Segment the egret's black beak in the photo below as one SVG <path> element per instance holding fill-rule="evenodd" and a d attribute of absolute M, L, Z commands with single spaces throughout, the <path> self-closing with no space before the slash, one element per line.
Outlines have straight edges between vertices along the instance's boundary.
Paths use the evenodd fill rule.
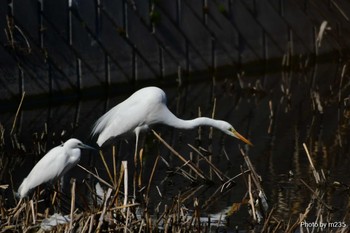
<path fill-rule="evenodd" d="M 79 144 L 79 148 L 84 149 L 97 150 L 96 148 L 90 146 L 85 144 L 81 144 L 80 146 Z"/>

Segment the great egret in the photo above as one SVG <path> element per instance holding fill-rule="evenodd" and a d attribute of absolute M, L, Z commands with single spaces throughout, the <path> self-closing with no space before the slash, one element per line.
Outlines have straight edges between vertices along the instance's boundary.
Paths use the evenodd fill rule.
<path fill-rule="evenodd" d="M 61 145 L 53 148 L 36 164 L 29 174 L 23 181 L 18 190 L 18 194 L 20 198 L 27 196 L 28 192 L 32 189 L 39 185 L 58 178 L 62 176 L 79 162 L 81 154 L 81 149 L 95 149 L 84 144 L 79 140 L 74 138 L 71 138 Z"/>
<path fill-rule="evenodd" d="M 237 138 L 250 145 L 253 144 L 237 132 L 232 125 L 225 121 L 212 119 L 211 118 L 201 117 L 190 120 L 184 120 L 177 117 L 166 107 L 166 95 L 163 90 L 157 87 L 146 87 L 137 91 L 124 101 L 114 107 L 98 119 L 93 128 L 92 133 L 93 136 L 99 134 L 97 141 L 97 144 L 101 147 L 108 139 L 132 133 L 136 134 L 135 156 L 137 149 L 139 135 L 141 131 L 149 129 L 150 126 L 156 124 L 162 124 L 174 127 L 180 129 L 191 129 L 202 125 L 209 126 L 216 128 L 228 135 Z"/>

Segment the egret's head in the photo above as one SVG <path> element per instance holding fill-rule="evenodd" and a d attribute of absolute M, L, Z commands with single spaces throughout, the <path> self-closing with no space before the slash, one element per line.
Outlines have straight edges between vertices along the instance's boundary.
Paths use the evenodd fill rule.
<path fill-rule="evenodd" d="M 247 139 L 240 134 L 234 129 L 232 125 L 227 122 L 223 121 L 221 121 L 219 122 L 221 130 L 225 133 L 238 139 L 239 139 L 247 144 L 251 146 L 253 146 L 253 144 Z"/>
<path fill-rule="evenodd" d="M 71 149 L 77 149 L 75 148 L 84 149 L 90 149 L 94 150 L 96 149 L 92 147 L 82 143 L 80 140 L 73 138 L 72 138 L 68 140 L 64 143 L 64 147 Z"/>

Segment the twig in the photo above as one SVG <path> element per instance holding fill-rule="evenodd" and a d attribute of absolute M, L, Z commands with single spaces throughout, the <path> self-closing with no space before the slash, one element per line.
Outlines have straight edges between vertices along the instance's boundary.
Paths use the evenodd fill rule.
<path fill-rule="evenodd" d="M 72 185 L 71 192 L 72 195 L 71 200 L 71 205 L 70 216 L 71 220 L 69 225 L 69 229 L 70 233 L 72 231 L 73 223 L 73 215 L 75 207 L 75 191 L 76 185 L 76 181 L 73 177 L 72 181 Z"/>
<path fill-rule="evenodd" d="M 128 197 L 128 168 L 127 161 L 122 161 L 122 164 L 124 172 L 124 206 L 126 206 Z"/>
<path fill-rule="evenodd" d="M 259 180 L 260 180 L 259 176 L 255 170 L 255 169 L 252 163 L 251 162 L 250 158 L 246 155 L 242 149 L 241 147 L 240 150 L 240 151 L 245 160 L 246 164 L 248 168 L 251 172 L 252 176 L 251 177 L 253 181 L 256 186 L 257 189 L 262 191 L 263 190 L 262 188 Z"/>
<path fill-rule="evenodd" d="M 82 166 L 78 164 L 77 166 L 79 167 L 93 176 L 100 181 L 100 182 L 113 189 L 113 186 L 111 185 L 107 182 L 98 176 L 93 173 Z"/>
<path fill-rule="evenodd" d="M 81 231 L 81 232 L 85 232 L 87 228 L 90 221 L 92 221 L 94 214 L 91 214 L 88 218 L 86 222 L 85 222 Z"/>
<path fill-rule="evenodd" d="M 265 231 L 267 228 L 269 224 L 270 219 L 274 211 L 274 207 L 273 207 L 270 212 L 266 220 L 265 221 L 265 222 L 261 231 L 262 233 L 265 232 Z"/>
<path fill-rule="evenodd" d="M 320 182 L 320 177 L 314 166 L 313 162 L 310 155 L 305 143 L 303 143 L 303 146 L 309 161 L 310 165 L 311 165 L 311 169 L 315 178 L 316 184 L 319 184 Z"/>
<path fill-rule="evenodd" d="M 152 170 L 151 175 L 149 179 L 148 185 L 147 186 L 146 197 L 148 200 L 148 197 L 150 189 L 151 184 L 155 171 L 156 167 L 158 163 L 158 161 L 160 157 L 159 155 L 158 155 L 155 162 Z"/>
<path fill-rule="evenodd" d="M 114 180 L 112 176 L 108 166 L 106 162 L 103 154 L 101 150 L 100 149 L 99 153 L 105 167 L 109 177 L 112 183 L 114 184 Z"/>
<path fill-rule="evenodd" d="M 30 200 L 30 205 L 32 212 L 31 210 L 33 219 L 33 224 L 37 223 L 36 222 L 36 218 L 33 202 L 33 200 Z"/>
<path fill-rule="evenodd" d="M 187 145 L 192 149 L 205 160 L 214 171 L 218 177 L 221 181 L 224 181 L 224 179 L 228 180 L 228 177 L 224 174 L 210 161 L 203 155 L 200 151 L 190 144 Z"/>
<path fill-rule="evenodd" d="M 195 173 L 203 179 L 210 180 L 210 179 L 205 176 L 201 170 L 197 167 L 190 161 L 189 161 L 184 158 L 176 151 L 167 143 L 153 130 L 152 131 L 153 133 L 157 138 L 160 141 L 175 155 L 182 161 L 188 165 Z"/>
<path fill-rule="evenodd" d="M 299 215 L 299 217 L 295 223 L 288 229 L 286 231 L 287 233 L 291 233 L 295 231 L 294 230 L 307 216 L 310 211 L 312 206 L 312 202 L 310 202 L 307 208 L 306 208 L 304 213 Z"/>
<path fill-rule="evenodd" d="M 139 153 L 140 169 L 138 177 L 138 186 L 141 187 L 142 183 L 142 179 L 143 165 L 143 161 L 142 163 L 143 159 L 143 153 L 144 149 L 142 148 L 141 148 Z"/>
<path fill-rule="evenodd" d="M 254 201 L 252 193 L 251 182 L 251 174 L 249 174 L 248 177 L 248 187 L 249 197 L 249 201 L 251 205 L 253 217 L 254 221 L 258 220 L 256 218 L 256 213 L 255 208 Z"/>
<path fill-rule="evenodd" d="M 139 203 L 130 203 L 130 204 L 118 206 L 111 207 L 107 208 L 109 210 L 107 211 L 112 211 L 116 210 L 123 209 L 131 207 L 141 206 L 140 205 Z M 101 211 L 96 212 L 96 214 L 102 214 L 103 210 Z"/>
<path fill-rule="evenodd" d="M 246 170 L 240 173 L 226 181 L 225 183 L 221 185 L 221 192 L 222 192 L 226 185 L 230 184 L 233 180 L 234 182 L 234 179 L 238 178 L 238 177 L 247 173 L 251 171 L 249 170 L 250 169 Z"/>
<path fill-rule="evenodd" d="M 10 132 L 10 135 L 12 135 L 15 127 L 18 116 L 19 113 L 24 99 L 25 94 L 24 90 L 22 94 L 21 100 L 17 109 L 13 123 L 12 128 Z"/>
<path fill-rule="evenodd" d="M 113 167 L 114 183 L 112 184 L 116 185 L 117 181 L 116 172 L 116 152 L 115 147 L 113 144 L 112 150 L 113 166 Z"/>
<path fill-rule="evenodd" d="M 127 204 L 128 196 L 128 168 L 127 161 L 122 161 L 122 165 L 124 173 L 124 206 L 128 205 Z M 128 225 L 130 213 L 130 208 L 126 207 L 127 208 L 123 208 L 123 210 L 124 214 L 126 210 L 126 216 L 125 220 L 124 233 L 126 233 L 128 229 Z"/>
<path fill-rule="evenodd" d="M 103 224 L 103 221 L 107 207 L 107 202 L 111 194 L 112 190 L 110 187 L 107 192 L 104 200 L 103 209 L 99 219 L 99 222 L 97 227 L 96 232 L 100 232 L 102 224 Z"/>
<path fill-rule="evenodd" d="M 332 211 L 333 209 L 332 207 L 325 203 L 313 189 L 302 179 L 299 180 L 309 189 L 319 202 L 323 204 L 328 210 Z"/>

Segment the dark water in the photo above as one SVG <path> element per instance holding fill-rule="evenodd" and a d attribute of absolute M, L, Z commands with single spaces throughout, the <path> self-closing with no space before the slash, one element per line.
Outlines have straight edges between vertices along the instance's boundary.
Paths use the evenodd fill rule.
<path fill-rule="evenodd" d="M 185 119 L 195 118 L 199 115 L 210 117 L 216 100 L 215 118 L 228 121 L 243 135 L 253 143 L 254 147 L 245 146 L 237 140 L 224 136 L 221 132 L 214 130 L 212 141 L 208 137 L 210 129 L 203 127 L 199 136 L 198 130 L 182 131 L 163 126 L 154 126 L 156 131 L 185 158 L 190 158 L 193 151 L 187 144 L 199 146 L 212 151 L 213 163 L 230 178 L 238 174 L 244 161 L 239 151 L 240 147 L 245 149 L 262 180 L 263 187 L 268 199 L 269 205 L 276 208 L 275 215 L 286 221 L 291 217 L 295 218 L 304 211 L 312 196 L 311 192 L 300 182 L 300 178 L 315 189 L 315 181 L 303 145 L 305 143 L 318 170 L 322 169 L 330 182 L 337 181 L 348 185 L 350 181 L 349 132 L 349 80 L 341 77 L 342 64 L 329 62 L 299 70 L 258 75 L 247 75 L 237 79 L 235 75 L 228 75 L 215 82 L 210 81 L 187 85 L 183 87 L 163 87 L 168 97 L 168 106 L 178 116 Z M 43 156 L 44 152 L 38 153 L 38 146 L 42 146 L 42 151 L 46 151 L 50 148 L 71 137 L 76 137 L 89 144 L 95 145 L 90 135 L 92 125 L 103 113 L 129 96 L 132 92 L 126 91 L 122 94 L 114 93 L 109 98 L 97 97 L 82 99 L 69 99 L 47 105 L 25 99 L 23 108 L 18 117 L 15 129 L 20 148 L 13 149 L 14 139 L 9 136 L 18 103 L 10 103 L 0 109 L 0 121 L 4 128 L 5 143 L 1 148 L 0 173 L 1 184 L 10 184 L 10 188 L 1 194 L 11 199 L 12 189 L 16 190 L 23 179 L 38 160 Z M 219 180 L 203 161 L 199 165 L 219 185 L 195 187 L 181 175 L 175 173 L 164 180 L 181 162 L 160 144 L 150 132 L 143 136 L 145 152 L 143 172 L 143 185 L 147 185 L 155 159 L 158 154 L 170 163 L 171 168 L 167 168 L 164 162 L 159 161 L 151 189 L 151 206 L 155 207 L 161 202 L 160 209 L 176 195 L 193 192 L 185 202 L 188 208 L 192 208 L 194 199 L 198 197 L 205 214 L 221 212 L 236 202 L 241 202 L 248 190 L 242 178 L 238 178 L 235 186 L 224 194 L 213 194 L 220 184 Z M 338 210 L 334 213 L 334 221 L 340 221 L 349 204 L 349 192 L 329 186 L 325 190 L 327 202 Z M 80 164 L 89 168 L 96 167 L 102 175 L 105 171 L 98 154 L 84 153 Z M 245 206 L 240 211 L 229 218 L 230 227 L 237 225 L 244 226 L 250 219 Z M 88 175 L 79 168 L 75 168 L 68 175 L 77 177 L 79 183 Z M 107 156 L 111 150 L 111 146 L 104 149 Z M 228 154 L 229 162 L 226 158 L 224 151 Z M 128 158 L 132 165 L 132 155 Z M 159 187 L 161 195 L 155 187 Z"/>

